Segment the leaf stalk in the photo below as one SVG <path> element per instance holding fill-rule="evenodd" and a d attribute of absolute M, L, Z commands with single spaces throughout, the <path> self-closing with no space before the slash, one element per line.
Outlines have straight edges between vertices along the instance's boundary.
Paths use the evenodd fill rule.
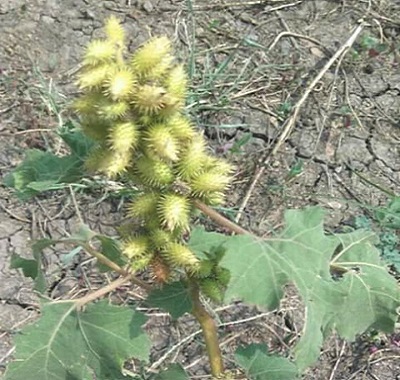
<path fill-rule="evenodd" d="M 221 226 L 226 228 L 231 231 L 238 234 L 252 234 L 249 231 L 241 227 L 223 216 L 212 208 L 203 203 L 196 199 L 193 199 L 193 202 L 196 207 L 211 219 Z"/>

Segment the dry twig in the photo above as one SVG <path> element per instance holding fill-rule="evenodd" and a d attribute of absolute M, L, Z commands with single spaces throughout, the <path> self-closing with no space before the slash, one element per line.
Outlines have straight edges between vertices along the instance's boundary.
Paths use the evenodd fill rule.
<path fill-rule="evenodd" d="M 239 221 L 246 207 L 255 187 L 269 162 L 275 156 L 282 145 L 288 137 L 293 129 L 302 107 L 313 90 L 332 65 L 349 50 L 359 35 L 366 25 L 363 20 L 354 30 L 350 37 L 348 39 L 336 52 L 320 71 L 306 89 L 303 95 L 293 108 L 293 110 L 290 116 L 283 125 L 281 134 L 277 140 L 273 148 L 266 156 L 261 159 L 261 166 L 259 166 L 253 178 L 248 190 L 240 207 L 236 218 L 235 219 L 236 223 Z"/>

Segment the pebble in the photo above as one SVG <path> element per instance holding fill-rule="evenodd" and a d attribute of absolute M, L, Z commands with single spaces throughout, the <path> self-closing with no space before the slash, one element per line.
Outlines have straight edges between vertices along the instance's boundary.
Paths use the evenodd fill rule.
<path fill-rule="evenodd" d="M 153 11 L 154 7 L 151 1 L 147 0 L 148 1 L 144 1 L 142 6 L 144 10 L 148 13 L 151 13 Z"/>

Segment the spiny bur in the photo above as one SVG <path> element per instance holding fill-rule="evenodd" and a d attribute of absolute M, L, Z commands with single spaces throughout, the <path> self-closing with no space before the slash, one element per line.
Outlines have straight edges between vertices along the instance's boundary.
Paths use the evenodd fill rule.
<path fill-rule="evenodd" d="M 125 31 L 119 21 L 117 17 L 113 16 L 111 16 L 107 21 L 105 27 L 105 33 L 107 37 L 108 42 L 111 43 L 115 44 L 120 47 L 124 48 L 125 36 Z"/>
<path fill-rule="evenodd" d="M 158 77 L 162 72 L 167 70 L 169 65 L 173 59 L 170 54 L 172 49 L 170 40 L 164 36 L 156 37 L 150 40 L 141 47 L 137 51 L 132 57 L 131 62 L 133 68 L 141 77 L 147 74 L 150 78 L 152 73 L 153 75 L 153 79 Z"/>
<path fill-rule="evenodd" d="M 126 257 L 132 259 L 144 256 L 149 252 L 150 245 L 150 241 L 148 237 L 146 236 L 135 236 L 137 237 L 132 237 L 125 241 L 122 246 L 122 250 Z"/>
<path fill-rule="evenodd" d="M 180 243 L 170 243 L 163 252 L 165 258 L 173 267 L 180 268 L 184 269 L 192 273 L 198 272 L 199 266 L 199 260 L 191 250 L 186 246 Z"/>
<path fill-rule="evenodd" d="M 98 172 L 112 178 L 123 175 L 143 191 L 143 195 L 136 197 L 128 207 L 128 214 L 141 229 L 140 235 L 133 230 L 123 235 L 122 251 L 130 261 L 132 271 L 150 267 L 159 282 L 168 282 L 175 269 L 197 275 L 204 283 L 203 287 L 212 298 L 217 299 L 228 277 L 226 273 L 216 273 L 216 269 L 199 261 L 196 255 L 184 244 L 184 234 L 189 231 L 191 218 L 194 214 L 194 200 L 200 200 L 211 205 L 219 205 L 223 200 L 224 194 L 232 179 L 232 169 L 230 165 L 219 159 L 213 157 L 207 152 L 205 139 L 195 128 L 185 114 L 185 103 L 188 80 L 183 65 L 177 63 L 172 53 L 172 43 L 166 36 L 153 37 L 132 53 L 127 50 L 125 30 L 116 17 L 110 17 L 106 23 L 104 30 L 104 38 L 90 42 L 84 53 L 81 69 L 77 79 L 77 84 L 82 93 L 73 106 L 81 119 L 82 131 L 95 141 L 96 145 L 86 161 L 85 167 L 92 172 Z M 207 283 L 211 275 L 215 277 L 213 286 Z"/>
<path fill-rule="evenodd" d="M 222 289 L 220 285 L 216 281 L 212 279 L 207 278 L 205 279 L 201 279 L 200 282 L 200 288 L 204 295 L 211 299 L 213 301 L 217 303 L 221 303 L 223 301 L 224 293 L 224 289 Z"/>
<path fill-rule="evenodd" d="M 160 197 L 160 194 L 152 192 L 146 193 L 135 198 L 133 202 L 129 206 L 128 211 L 128 215 L 133 218 L 145 219 L 153 215 L 157 212 L 157 207 L 158 201 Z"/>
<path fill-rule="evenodd" d="M 176 194 L 171 193 L 162 196 L 158 204 L 158 213 L 160 220 L 162 224 L 167 230 L 172 231 L 178 228 L 185 230 L 189 229 L 190 213 L 190 207 L 191 207 L 189 199 L 183 196 Z"/>

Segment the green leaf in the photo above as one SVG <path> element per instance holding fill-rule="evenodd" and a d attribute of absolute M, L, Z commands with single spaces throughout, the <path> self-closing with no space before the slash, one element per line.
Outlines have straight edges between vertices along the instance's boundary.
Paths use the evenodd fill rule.
<path fill-rule="evenodd" d="M 49 247 L 57 243 L 57 240 L 50 239 L 46 238 L 42 239 L 40 239 L 35 241 L 32 245 L 32 248 L 34 255 L 41 254 L 44 249 Z"/>
<path fill-rule="evenodd" d="M 11 257 L 10 264 L 10 268 L 13 269 L 22 269 L 22 271 L 25 277 L 29 277 L 33 279 L 37 278 L 38 270 L 38 263 L 36 260 L 23 258 L 19 255 L 15 253 L 13 253 Z"/>
<path fill-rule="evenodd" d="M 254 40 L 248 37 L 246 37 L 243 39 L 243 43 L 248 46 L 257 48 L 261 49 L 265 49 L 265 46 L 262 45 L 258 43 Z"/>
<path fill-rule="evenodd" d="M 57 243 L 59 241 L 45 238 L 41 239 L 35 241 L 32 245 L 32 252 L 34 257 L 38 264 L 38 274 L 35 280 L 35 285 L 34 289 L 39 291 L 40 293 L 44 293 L 47 288 L 47 283 L 44 270 L 42 268 L 41 264 L 42 260 L 43 250 Z"/>
<path fill-rule="evenodd" d="M 375 37 L 368 35 L 366 35 L 361 38 L 360 45 L 365 49 L 369 49 L 375 47 L 379 42 Z"/>
<path fill-rule="evenodd" d="M 81 160 L 83 161 L 89 153 L 91 149 L 94 145 L 94 142 L 86 136 L 75 122 L 69 119 L 63 126 L 58 133 L 60 136 L 69 147 L 72 153 Z"/>
<path fill-rule="evenodd" d="M 30 182 L 27 186 L 27 188 L 33 190 L 33 191 L 38 193 L 43 192 L 50 190 L 57 190 L 63 188 L 64 186 L 59 184 L 53 180 L 46 180 L 44 181 L 38 181 Z"/>
<path fill-rule="evenodd" d="M 164 309 L 171 315 L 173 319 L 176 319 L 188 312 L 190 312 L 192 308 L 192 304 L 190 296 L 188 290 L 185 285 L 181 282 L 176 282 L 169 284 L 165 285 L 160 289 L 153 290 L 149 295 L 146 301 L 151 307 L 155 307 Z"/>
<path fill-rule="evenodd" d="M 209 259 L 209 253 L 218 248 L 224 243 L 229 240 L 229 237 L 218 233 L 205 231 L 204 228 L 196 228 L 192 231 L 188 245 L 195 255 L 201 260 L 205 259 Z"/>
<path fill-rule="evenodd" d="M 379 235 L 379 244 L 377 244 L 377 247 L 380 251 L 383 259 L 388 263 L 393 266 L 398 273 L 400 273 L 400 252 L 398 248 L 399 247 L 400 239 L 397 235 L 396 231 L 390 230 L 383 230 Z"/>
<path fill-rule="evenodd" d="M 21 269 L 25 277 L 31 277 L 34 281 L 34 289 L 41 293 L 45 292 L 47 288 L 47 285 L 44 272 L 43 272 L 41 264 L 42 249 L 50 246 L 52 241 L 48 239 L 39 240 L 32 245 L 33 259 L 26 259 L 14 253 L 11 258 L 10 268 L 15 269 Z"/>
<path fill-rule="evenodd" d="M 343 249 L 331 260 L 331 264 L 348 270 L 340 280 L 341 302 L 336 304 L 336 310 L 335 327 L 341 336 L 350 340 L 354 340 L 356 335 L 371 327 L 384 332 L 391 332 L 398 317 L 396 309 L 400 304 L 400 291 L 396 280 L 388 274 L 387 268 L 382 261 L 378 251 L 373 245 L 377 239 L 374 234 L 360 230 L 350 233 L 337 235 L 331 238 L 339 240 Z"/>
<path fill-rule="evenodd" d="M 73 248 L 70 252 L 62 256 L 61 261 L 64 266 L 68 266 L 71 265 L 76 255 L 80 253 L 82 251 L 82 247 L 78 246 L 78 247 Z"/>
<path fill-rule="evenodd" d="M 288 172 L 288 177 L 291 178 L 295 177 L 299 175 L 303 172 L 304 168 L 304 164 L 303 160 L 300 159 L 291 167 L 289 173 Z"/>
<path fill-rule="evenodd" d="M 155 380 L 190 380 L 184 369 L 178 364 L 172 364 L 165 370 L 159 373 L 155 378 Z"/>
<path fill-rule="evenodd" d="M 376 238 L 372 232 L 361 231 L 331 236 L 326 235 L 323 228 L 323 211 L 316 206 L 308 209 L 287 211 L 285 215 L 286 227 L 278 237 L 266 240 L 247 235 L 229 237 L 199 230 L 196 234 L 193 249 L 202 253 L 225 240 L 223 247 L 227 250 L 219 265 L 230 270 L 231 278 L 225 294 L 226 303 L 238 298 L 265 308 L 277 308 L 282 297 L 284 285 L 294 284 L 302 298 L 306 311 L 306 319 L 301 338 L 294 351 L 297 366 L 302 371 L 318 358 L 324 337 L 335 328 L 344 338 L 351 339 L 371 326 L 387 331 L 392 330 L 397 318 L 396 309 L 400 304 L 400 295 L 399 288 L 394 278 L 390 276 L 374 245 Z M 334 272 L 335 268 L 344 273 L 339 276 Z"/>
<path fill-rule="evenodd" d="M 96 237 L 101 243 L 101 253 L 109 259 L 120 266 L 124 266 L 126 262 L 120 248 L 118 241 L 112 238 L 101 235 L 96 235 Z M 98 267 L 102 272 L 106 272 L 111 270 L 109 267 L 99 262 L 98 263 Z"/>
<path fill-rule="evenodd" d="M 400 197 L 394 197 L 386 207 L 379 208 L 375 213 L 375 217 L 381 226 L 396 229 L 400 229 Z"/>
<path fill-rule="evenodd" d="M 84 224 L 80 224 L 77 232 L 71 235 L 68 239 L 69 240 L 76 240 L 77 242 L 81 242 L 85 243 L 89 241 L 97 235 L 96 232 L 92 231 L 89 226 Z"/>
<path fill-rule="evenodd" d="M 141 327 L 147 321 L 145 316 L 127 307 L 109 306 L 105 300 L 94 304 L 87 306 L 83 312 L 77 310 L 74 304 L 70 302 L 49 303 L 44 305 L 41 318 L 33 325 L 24 328 L 20 334 L 15 339 L 16 348 L 15 361 L 9 364 L 4 380 L 21 380 L 32 379 L 55 380 L 87 380 L 95 378 L 99 380 L 122 380 L 126 379 L 122 372 L 123 362 L 133 357 L 142 360 L 148 360 L 151 343 Z"/>
<path fill-rule="evenodd" d="M 261 344 L 253 344 L 245 347 L 240 347 L 236 350 L 235 355 L 236 362 L 244 369 L 247 376 L 247 378 L 254 380 L 287 380 L 296 379 L 298 374 L 296 366 L 286 358 L 268 354 L 268 347 Z"/>
<path fill-rule="evenodd" d="M 244 133 L 242 137 L 239 140 L 235 141 L 233 145 L 230 149 L 231 152 L 234 153 L 239 153 L 241 152 L 241 148 L 244 146 L 252 139 L 253 135 L 252 133 Z"/>
<path fill-rule="evenodd" d="M 9 174 L 5 177 L 4 181 L 5 185 L 15 189 L 18 197 L 23 200 L 28 199 L 44 191 L 62 188 L 64 183 L 73 183 L 78 181 L 82 175 L 82 160 L 75 155 L 60 157 L 48 152 L 44 152 L 40 150 L 34 149 L 26 151 L 26 156 L 23 162 Z"/>
<path fill-rule="evenodd" d="M 68 146 L 71 152 L 69 155 L 61 157 L 50 152 L 46 152 L 35 149 L 27 151 L 24 161 L 8 175 L 4 178 L 4 184 L 15 189 L 18 197 L 23 200 L 30 198 L 45 191 L 61 189 L 68 184 L 78 182 L 83 176 L 84 172 L 83 167 L 83 163 L 94 143 L 84 135 L 82 131 L 71 121 L 67 121 L 63 127 L 57 132 Z"/>

